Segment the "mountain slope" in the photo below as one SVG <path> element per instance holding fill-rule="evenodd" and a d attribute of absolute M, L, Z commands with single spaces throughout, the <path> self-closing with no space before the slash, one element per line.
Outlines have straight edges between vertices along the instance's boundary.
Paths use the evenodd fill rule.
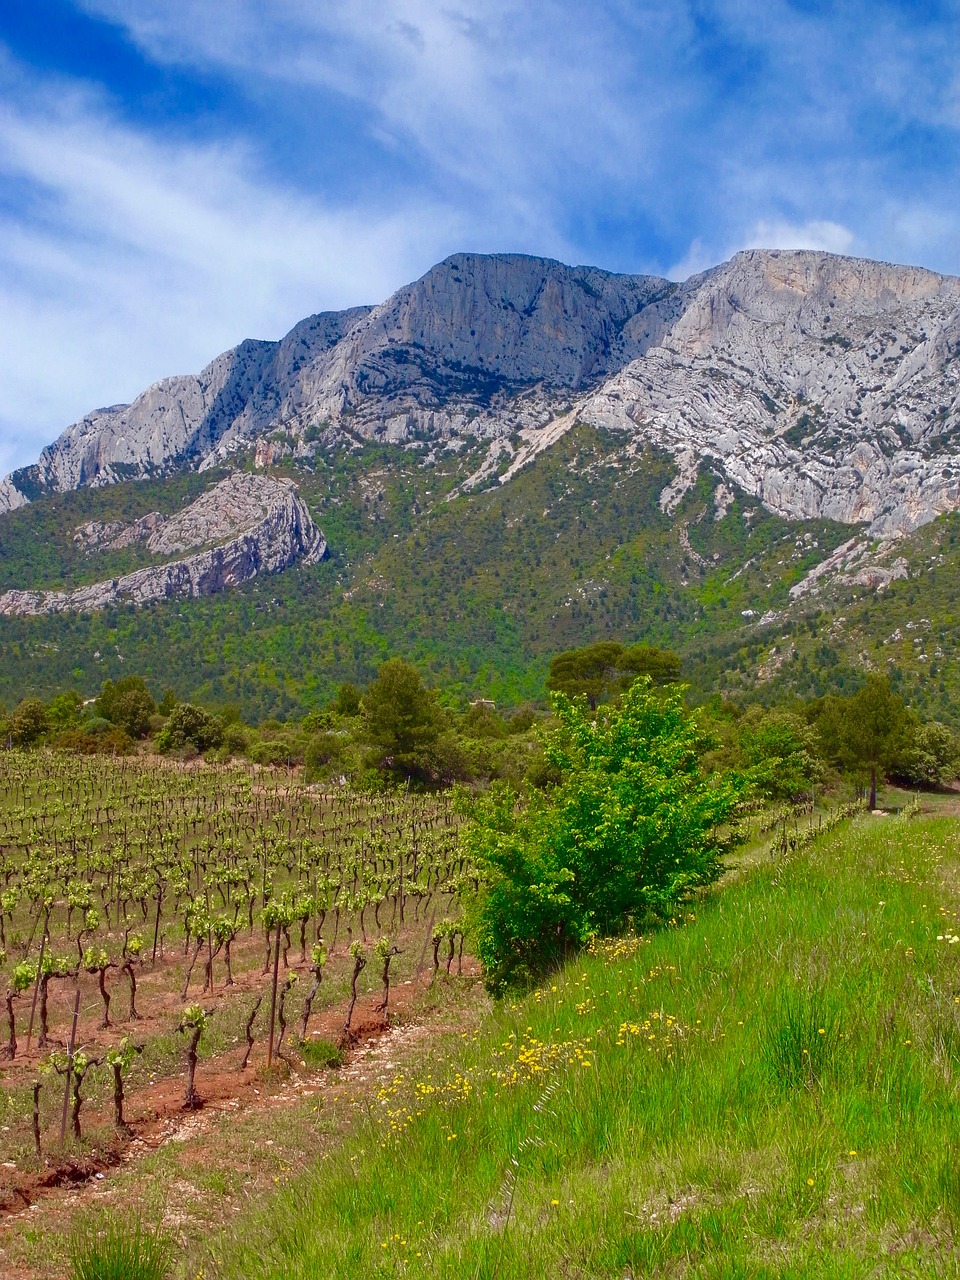
<path fill-rule="evenodd" d="M 454 255 L 377 307 L 310 317 L 278 343 L 248 341 L 217 359 L 198 376 L 161 381 L 132 404 L 91 413 L 46 450 L 36 467 L 24 469 L 0 485 L 0 511 L 41 493 L 221 463 L 258 440 L 272 458 L 288 452 L 308 458 L 320 442 L 347 445 L 364 438 L 453 448 L 492 437 L 489 456 L 474 480 L 506 479 L 578 420 L 628 433 L 639 445 L 665 449 L 677 459 L 681 482 L 663 495 L 668 510 L 701 459 L 709 459 L 732 482 L 785 518 L 821 517 L 870 524 L 872 531 L 895 537 L 960 504 L 960 280 L 922 270 L 804 251 L 749 251 L 678 286 L 654 277 L 625 276 L 518 255 Z"/>
<path fill-rule="evenodd" d="M 402 438 L 417 428 L 440 434 L 463 429 L 472 417 L 494 405 L 501 409 L 519 390 L 539 384 L 545 397 L 590 386 L 624 362 L 623 352 L 639 350 L 635 342 L 623 344 L 618 337 L 624 323 L 671 285 L 653 278 L 624 276 L 516 255 L 485 256 L 462 254 L 448 259 L 377 307 L 314 316 L 300 323 L 280 343 L 247 341 L 216 359 L 199 375 L 163 380 L 132 403 L 96 411 L 68 429 L 42 455 L 37 466 L 18 471 L 0 490 L 0 511 L 47 492 L 221 462 L 240 445 L 279 428 L 303 438 L 333 423 L 362 434 Z"/>
<path fill-rule="evenodd" d="M 852 681 L 865 664 L 889 671 L 944 717 L 959 694 L 960 625 L 951 594 L 959 569 L 960 279 L 812 252 L 750 251 L 680 285 L 511 255 L 456 255 L 378 307 L 309 318 L 278 343 L 248 342 L 214 361 L 202 375 L 159 383 L 131 405 L 91 414 L 0 490 L 0 592 L 66 593 L 102 610 L 79 617 L 0 617 L 0 700 L 77 682 L 89 690 L 132 666 L 163 686 L 175 670 L 179 691 L 272 714 L 312 705 L 342 680 L 365 680 L 389 651 L 413 657 L 457 693 L 485 692 L 503 702 L 538 695 L 550 652 L 606 636 L 677 646 L 700 690 L 765 697 L 785 688 L 809 695 Z M 252 548 L 249 564 L 301 567 L 212 597 L 136 607 L 97 586 L 159 565 L 132 534 L 90 542 L 85 527 L 119 522 L 126 532 L 197 499 L 231 469 L 295 482 L 306 537 L 277 561 Z M 313 520 L 322 525 L 331 559 L 312 568 Z"/>

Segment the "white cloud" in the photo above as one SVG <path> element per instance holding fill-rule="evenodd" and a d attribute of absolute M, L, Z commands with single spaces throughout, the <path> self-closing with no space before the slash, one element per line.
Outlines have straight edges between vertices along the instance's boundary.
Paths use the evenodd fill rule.
<path fill-rule="evenodd" d="M 311 0 L 274 0 L 266 10 L 257 0 L 226 0 L 214 7 L 203 0 L 84 0 L 86 9 L 121 23 L 151 58 L 197 66 L 217 66 L 247 83 L 321 87 L 360 104 L 370 112 L 369 131 L 384 141 L 415 149 L 437 172 L 471 188 L 490 191 L 525 215 L 535 206 L 541 219 L 556 194 L 585 177 L 614 186 L 649 181 L 676 114 L 698 96 L 678 72 L 685 59 L 690 25 L 683 4 L 670 11 L 658 4 L 640 3 L 627 23 L 643 18 L 643 40 L 625 38 L 623 14 L 602 3 L 592 8 L 587 22 L 580 7 L 561 0 L 542 0 L 535 6 L 512 0 L 476 0 L 438 5 L 432 0 L 338 0 L 320 5 Z"/>
<path fill-rule="evenodd" d="M 705 244 L 699 237 L 693 240 L 684 256 L 666 271 L 668 278 L 682 280 L 729 259 L 737 252 L 746 249 L 801 249 L 818 250 L 839 254 L 851 254 L 855 245 L 855 236 L 849 229 L 838 223 L 823 219 L 814 219 L 801 224 L 794 224 L 784 220 L 761 220 L 754 224 L 750 231 L 721 247 Z"/>
<path fill-rule="evenodd" d="M 683 281 L 717 264 L 719 260 L 715 253 L 708 247 L 700 237 L 694 237 L 683 257 L 667 269 L 664 273 L 669 280 Z"/>
<path fill-rule="evenodd" d="M 818 250 L 839 254 L 850 254 L 855 242 L 855 237 L 852 231 L 840 224 L 829 220 L 815 219 L 799 224 L 778 220 L 769 221 L 760 219 L 736 249 L 758 248 L 779 249 L 803 249 Z"/>
<path fill-rule="evenodd" d="M 431 264 L 437 244 L 458 247 L 466 233 L 462 217 L 430 199 L 380 208 L 335 208 L 265 183 L 251 156 L 238 147 L 163 144 L 117 122 L 92 95 L 63 84 L 0 110 L 0 180 L 29 192 L 20 214 L 0 213 L 0 385 L 4 389 L 0 419 L 5 465 L 27 461 L 65 425 L 96 405 L 129 399 L 160 376 L 196 369 L 245 336 L 277 337 L 311 311 L 377 301 Z"/>

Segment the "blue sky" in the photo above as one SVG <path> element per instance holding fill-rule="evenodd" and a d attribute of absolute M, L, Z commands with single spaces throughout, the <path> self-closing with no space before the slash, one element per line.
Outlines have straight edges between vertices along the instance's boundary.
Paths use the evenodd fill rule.
<path fill-rule="evenodd" d="M 0 473 L 35 458 L 40 448 L 87 409 L 131 398 L 159 376 L 194 370 L 245 336 L 278 337 L 309 312 L 380 300 L 453 250 L 519 251 L 680 278 L 748 246 L 814 247 L 960 272 L 960 4 L 857 0 L 416 0 L 1 0 L 0 16 Z"/>

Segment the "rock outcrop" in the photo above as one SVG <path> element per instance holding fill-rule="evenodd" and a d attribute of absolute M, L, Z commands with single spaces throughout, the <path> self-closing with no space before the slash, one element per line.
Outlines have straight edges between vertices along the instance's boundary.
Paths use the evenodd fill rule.
<path fill-rule="evenodd" d="M 633 434 L 639 440 L 668 449 L 678 457 L 711 462 L 730 480 L 780 515 L 798 519 L 817 517 L 868 524 L 871 534 L 894 537 L 960 505 L 960 280 L 924 271 L 809 252 L 750 252 L 684 286 L 689 298 L 679 318 L 657 346 L 619 372 L 579 406 L 581 420 Z"/>
<path fill-rule="evenodd" d="M 207 596 L 250 580 L 255 576 L 280 572 L 297 564 L 317 563 L 327 553 L 325 540 L 291 481 L 236 473 L 226 478 L 182 511 L 167 520 L 154 514 L 124 528 L 83 526 L 78 532 L 87 540 L 97 539 L 100 546 L 124 546 L 139 538 L 153 554 L 162 555 L 203 547 L 192 555 L 70 591 L 8 591 L 0 595 L 0 615 L 32 615 L 68 611 L 90 611 L 124 603 L 140 605 L 163 599 Z"/>
<path fill-rule="evenodd" d="M 817 252 L 756 250 L 678 285 L 655 277 L 620 275 L 518 255 L 454 255 L 377 307 L 310 317 L 278 343 L 246 341 L 195 376 L 158 382 L 131 405 L 98 410 L 65 432 L 32 466 L 0 484 L 0 512 L 44 492 L 223 463 L 237 447 L 257 446 L 259 460 L 311 452 L 316 443 L 373 438 L 397 442 L 491 439 L 491 463 L 476 474 L 482 481 L 499 472 L 501 484 L 579 420 L 611 429 L 674 454 L 680 473 L 663 500 L 675 504 L 702 464 L 787 518 L 822 517 L 867 525 L 872 535 L 895 537 L 960 506 L 960 278 Z"/>

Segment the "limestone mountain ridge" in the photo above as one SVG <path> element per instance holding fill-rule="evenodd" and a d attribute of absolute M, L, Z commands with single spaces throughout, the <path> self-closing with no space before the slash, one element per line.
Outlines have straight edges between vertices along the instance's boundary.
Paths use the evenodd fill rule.
<path fill-rule="evenodd" d="M 580 421 L 621 434 L 639 450 L 650 445 L 675 457 L 677 475 L 660 497 L 668 511 L 704 466 L 778 515 L 792 519 L 825 518 L 865 526 L 874 536 L 897 537 L 960 505 L 960 279 L 928 271 L 811 251 L 751 250 L 679 284 L 654 276 L 623 275 L 519 255 L 455 254 L 380 305 L 309 317 L 278 342 L 245 341 L 194 376 L 164 379 L 129 404 L 96 411 L 70 427 L 30 466 L 0 482 L 0 512 L 47 493 L 227 464 L 258 447 L 260 462 L 286 453 L 308 459 L 314 449 L 377 440 L 422 450 L 427 461 L 438 452 L 487 441 L 487 461 L 469 483 L 508 483 L 517 470 Z"/>
<path fill-rule="evenodd" d="M 140 541 L 152 556 L 166 558 L 162 563 L 148 565 L 118 577 L 67 590 L 8 590 L 0 594 L 0 617 L 87 612 L 121 604 L 143 605 L 165 599 L 209 596 L 241 584 L 257 576 L 278 573 L 297 564 L 311 565 L 325 558 L 327 542 L 290 480 L 233 472 L 172 517 L 165 518 L 154 512 L 130 524 L 90 522 L 76 529 L 73 540 L 93 549 L 125 547 Z"/>

